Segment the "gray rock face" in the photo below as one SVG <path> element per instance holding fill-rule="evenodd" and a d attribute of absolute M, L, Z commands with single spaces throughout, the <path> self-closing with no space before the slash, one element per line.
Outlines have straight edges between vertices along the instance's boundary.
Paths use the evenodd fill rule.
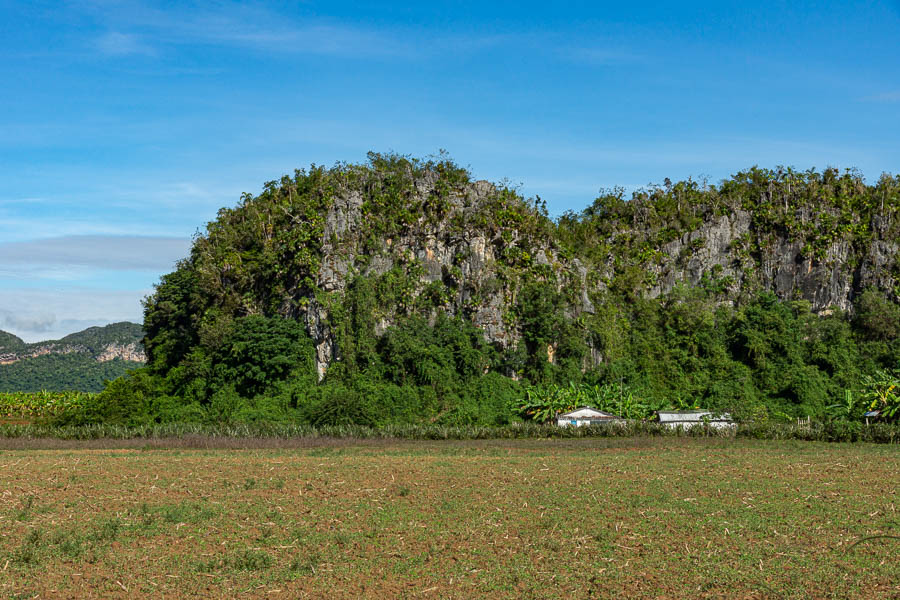
<path fill-rule="evenodd" d="M 745 276 L 745 265 L 734 253 L 736 241 L 750 232 L 750 215 L 743 211 L 738 211 L 733 214 L 719 217 L 704 224 L 697 230 L 684 234 L 681 238 L 668 243 L 660 249 L 664 257 L 661 265 L 654 270 L 658 275 L 658 283 L 647 292 L 650 297 L 656 297 L 671 292 L 675 285 L 681 282 L 697 286 L 702 280 L 704 275 L 718 270 L 718 277 L 731 277 L 739 287 Z"/>
<path fill-rule="evenodd" d="M 501 258 L 498 253 L 504 246 L 515 246 L 520 239 L 503 240 L 499 229 L 489 233 L 482 227 L 460 227 L 457 223 L 468 223 L 488 198 L 498 192 L 489 182 L 479 181 L 448 197 L 446 213 L 439 220 L 422 215 L 401 233 L 378 240 L 375 249 L 353 234 L 365 225 L 364 200 L 356 191 L 335 200 L 326 217 L 322 248 L 322 260 L 316 281 L 318 289 L 327 295 L 343 293 L 355 275 L 380 276 L 395 268 L 407 268 L 414 263 L 420 270 L 420 284 L 414 292 L 415 297 L 430 283 L 441 283 L 451 295 L 439 309 L 450 315 L 463 315 L 484 332 L 488 341 L 505 347 L 518 343 L 519 331 L 504 318 L 516 290 L 497 273 Z M 328 314 L 322 302 L 309 298 L 305 310 L 305 322 L 316 347 L 316 366 L 321 379 L 332 360 L 339 359 L 339 350 L 328 324 Z M 539 245 L 534 262 L 552 269 L 555 253 L 546 242 L 531 240 L 530 245 Z M 375 329 L 378 336 L 391 326 L 402 306 L 378 315 Z M 432 191 L 436 178 L 426 177 L 416 182 L 416 193 L 426 196 Z M 588 272 L 581 265 L 578 277 L 583 282 Z M 584 305 L 593 310 L 585 291 Z"/>
<path fill-rule="evenodd" d="M 484 209 L 499 192 L 492 184 L 480 180 L 443 198 L 442 212 L 417 215 L 379 240 L 356 235 L 368 229 L 367 200 L 360 191 L 348 191 L 335 198 L 325 218 L 320 267 L 316 274 L 316 297 L 291 298 L 292 315 L 303 318 L 316 346 L 317 371 L 322 378 L 332 360 L 340 359 L 340 351 L 329 324 L 328 299 L 344 293 L 356 275 L 376 277 L 397 269 L 410 274 L 414 268 L 418 280 L 408 300 L 413 302 L 430 284 L 439 286 L 446 296 L 434 310 L 465 317 L 483 331 L 487 340 L 501 347 L 514 347 L 521 339 L 517 324 L 509 321 L 520 285 L 509 272 L 527 270 L 535 277 L 552 280 L 571 302 L 564 312 L 569 318 L 597 314 L 595 302 L 624 262 L 614 240 L 609 240 L 610 256 L 591 265 L 565 255 L 548 240 L 530 238 L 514 226 L 501 226 L 491 222 L 494 215 Z M 871 226 L 874 238 L 861 248 L 850 237 L 833 239 L 814 253 L 797 235 L 779 231 L 757 232 L 752 212 L 735 206 L 717 210 L 696 228 L 652 249 L 655 258 L 639 265 L 650 281 L 639 291 L 652 298 L 670 293 L 679 285 L 714 285 L 725 303 L 737 302 L 761 291 L 771 291 L 784 300 L 806 299 L 815 311 L 851 310 L 854 298 L 869 286 L 892 291 L 898 284 L 898 240 L 890 236 L 891 219 L 878 217 Z M 407 307 L 381 307 L 375 319 L 375 334 L 382 335 Z M 425 199 L 433 192 L 438 178 L 431 172 L 415 182 L 414 193 Z M 796 211 L 799 223 L 812 223 L 819 217 L 806 209 Z M 595 364 L 603 359 L 595 350 L 589 360 Z M 526 265 L 509 263 L 526 254 Z M 620 231 L 640 238 L 646 231 Z"/>
<path fill-rule="evenodd" d="M 117 359 L 133 362 L 146 362 L 147 358 L 143 346 L 138 342 L 134 342 L 127 344 L 119 344 L 113 343 L 106 346 L 103 350 L 95 359 L 99 362 L 104 362 Z"/>
<path fill-rule="evenodd" d="M 315 359 L 317 372 L 319 380 L 323 379 L 328 366 L 335 357 L 335 344 L 327 323 L 327 311 L 314 298 L 307 307 L 306 316 L 306 324 L 308 332 L 314 341 L 316 353 Z"/>
<path fill-rule="evenodd" d="M 738 210 L 705 223 L 701 227 L 662 247 L 664 258 L 656 270 L 659 275 L 658 283 L 647 292 L 652 298 L 668 293 L 680 282 L 698 286 L 705 275 L 729 279 L 731 291 L 736 294 L 740 290 L 772 291 L 781 299 L 800 299 L 809 301 L 814 311 L 821 312 L 836 307 L 850 312 L 854 297 L 870 286 L 889 290 L 897 283 L 891 269 L 897 265 L 900 246 L 896 240 L 874 240 L 868 246 L 862 260 L 855 264 L 853 244 L 846 240 L 836 240 L 826 247 L 824 258 L 819 260 L 804 255 L 802 242 L 781 237 L 761 241 L 759 255 L 750 255 L 741 251 L 749 239 L 756 239 L 757 232 L 753 231 L 749 213 Z"/>

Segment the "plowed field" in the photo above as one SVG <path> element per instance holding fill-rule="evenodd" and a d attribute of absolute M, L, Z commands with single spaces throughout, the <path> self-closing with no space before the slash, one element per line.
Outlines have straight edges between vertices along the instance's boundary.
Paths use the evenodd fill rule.
<path fill-rule="evenodd" d="M 0 596 L 22 598 L 179 598 L 186 597 L 327 598 L 583 598 L 587 597 L 900 598 L 900 540 L 890 536 L 900 535 L 900 451 L 898 447 L 668 438 L 429 443 L 319 441 L 305 447 L 217 449 L 171 448 L 8 450 L 0 452 Z"/>

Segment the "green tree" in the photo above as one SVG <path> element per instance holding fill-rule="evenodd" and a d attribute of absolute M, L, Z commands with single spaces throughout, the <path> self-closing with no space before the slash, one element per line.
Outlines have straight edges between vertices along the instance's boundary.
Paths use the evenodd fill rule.
<path fill-rule="evenodd" d="M 302 325 L 294 320 L 275 317 L 250 316 L 236 319 L 231 330 L 225 337 L 221 345 L 211 353 L 211 372 L 210 382 L 214 390 L 230 386 L 243 398 L 251 398 L 268 390 L 289 376 L 312 378 L 314 373 L 312 342 Z"/>

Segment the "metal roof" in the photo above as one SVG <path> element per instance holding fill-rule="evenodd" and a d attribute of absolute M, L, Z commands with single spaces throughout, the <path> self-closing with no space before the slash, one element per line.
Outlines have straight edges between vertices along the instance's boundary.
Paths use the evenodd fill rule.
<path fill-rule="evenodd" d="M 622 419 L 619 416 L 603 411 L 598 410 L 588 406 L 584 406 L 575 409 L 567 413 L 558 415 L 557 418 L 594 419 Z M 588 415 L 577 415 L 575 414 L 581 411 L 589 411 L 594 414 Z"/>
<path fill-rule="evenodd" d="M 659 422 L 667 422 L 671 423 L 686 422 L 696 423 L 706 420 L 713 422 L 731 421 L 731 416 L 727 413 L 717 413 L 707 410 L 691 410 L 689 411 L 658 411 L 657 414 Z"/>

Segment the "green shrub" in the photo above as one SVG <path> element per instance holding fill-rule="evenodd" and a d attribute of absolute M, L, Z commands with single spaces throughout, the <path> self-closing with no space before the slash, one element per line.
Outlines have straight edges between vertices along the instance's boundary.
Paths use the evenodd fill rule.
<path fill-rule="evenodd" d="M 151 375 L 147 368 L 135 370 L 124 376 L 109 382 L 105 390 L 74 410 L 65 412 L 53 418 L 53 423 L 60 425 L 80 425 L 90 423 L 120 424 L 130 426 L 144 425 L 157 421 L 158 414 L 154 407 L 154 400 L 162 396 L 159 390 L 159 380 Z"/>

